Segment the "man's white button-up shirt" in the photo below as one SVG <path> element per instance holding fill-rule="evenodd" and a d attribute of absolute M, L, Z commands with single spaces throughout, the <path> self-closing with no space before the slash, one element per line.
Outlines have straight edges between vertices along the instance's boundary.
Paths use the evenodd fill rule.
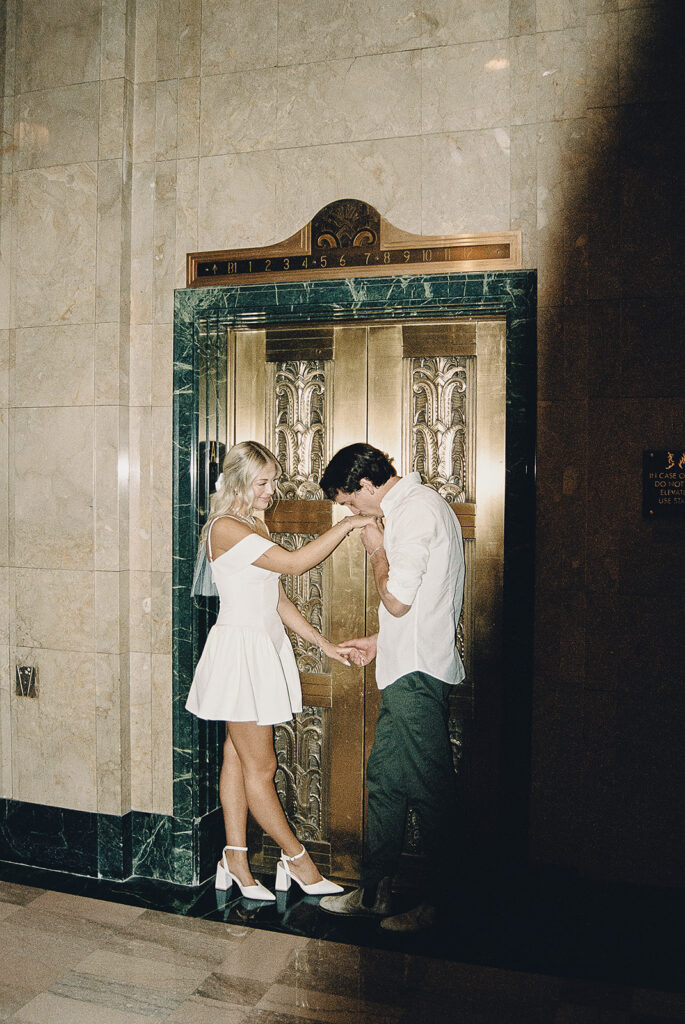
<path fill-rule="evenodd" d="M 380 604 L 376 673 L 377 684 L 381 690 L 400 677 L 414 671 L 422 671 L 449 684 L 460 683 L 466 675 L 456 645 L 456 632 L 462 606 L 464 582 L 463 544 L 459 522 L 447 502 L 434 489 L 422 484 L 419 473 L 412 473 L 400 478 L 380 502 L 385 521 L 384 545 L 389 565 L 388 591 L 399 601 L 411 607 L 405 615 L 395 618 Z"/>

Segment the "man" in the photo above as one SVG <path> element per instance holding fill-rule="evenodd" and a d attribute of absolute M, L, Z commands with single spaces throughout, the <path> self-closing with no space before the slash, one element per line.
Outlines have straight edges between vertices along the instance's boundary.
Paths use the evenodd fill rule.
<path fill-rule="evenodd" d="M 367 848 L 359 890 L 321 900 L 322 909 L 335 914 L 384 918 L 380 926 L 390 931 L 415 931 L 435 924 L 437 903 L 444 901 L 450 889 L 449 864 L 455 854 L 453 836 L 456 807 L 456 788 L 448 730 L 448 697 L 451 686 L 464 680 L 464 669 L 454 642 L 462 604 L 464 580 L 463 546 L 459 522 L 448 504 L 431 488 L 422 484 L 418 472 L 399 478 L 388 456 L 369 444 L 359 443 L 342 448 L 328 464 L 320 483 L 327 496 L 354 512 L 379 516 L 378 525 L 367 525 L 361 532 L 379 595 L 379 633 L 344 643 L 356 664 L 366 665 L 376 656 L 376 678 L 381 694 L 381 704 L 367 772 L 368 803 Z M 427 867 L 420 904 L 406 913 L 392 916 L 391 885 L 402 851 L 408 805 L 417 813 Z"/>

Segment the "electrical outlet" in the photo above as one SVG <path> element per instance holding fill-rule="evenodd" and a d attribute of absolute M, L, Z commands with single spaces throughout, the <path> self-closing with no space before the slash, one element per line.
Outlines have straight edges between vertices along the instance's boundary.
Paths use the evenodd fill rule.
<path fill-rule="evenodd" d="M 34 666 L 24 666 L 16 665 L 16 685 L 15 692 L 17 696 L 36 698 L 38 695 L 38 687 L 37 668 Z"/>

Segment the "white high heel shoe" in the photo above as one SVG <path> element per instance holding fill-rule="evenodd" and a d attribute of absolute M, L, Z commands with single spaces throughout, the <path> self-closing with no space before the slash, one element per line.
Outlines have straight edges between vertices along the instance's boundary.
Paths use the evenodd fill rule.
<path fill-rule="evenodd" d="M 237 876 L 231 873 L 228 867 L 226 859 L 226 850 L 236 850 L 246 852 L 248 848 L 227 845 L 222 852 L 222 856 L 217 865 L 215 889 L 225 891 L 230 889 L 233 882 L 237 884 L 243 897 L 254 900 L 269 901 L 275 901 L 275 897 L 268 889 L 258 882 L 254 885 L 243 885 Z"/>
<path fill-rule="evenodd" d="M 296 882 L 305 894 L 309 895 L 320 896 L 344 892 L 343 887 L 324 878 L 315 883 L 305 884 L 292 872 L 290 866 L 291 862 L 296 861 L 306 853 L 304 845 L 300 853 L 292 857 L 287 856 L 281 850 L 281 857 L 277 865 L 275 888 L 277 892 L 288 891 L 292 880 Z"/>

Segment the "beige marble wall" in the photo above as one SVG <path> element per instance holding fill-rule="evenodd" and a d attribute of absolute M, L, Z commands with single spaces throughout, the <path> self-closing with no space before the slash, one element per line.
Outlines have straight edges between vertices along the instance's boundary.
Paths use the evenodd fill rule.
<path fill-rule="evenodd" d="M 613 812 L 632 776 L 625 753 L 634 736 L 617 709 L 620 685 L 636 703 L 642 679 L 624 654 L 616 671 L 607 637 L 643 602 L 657 603 L 672 545 L 655 543 L 639 519 L 639 497 L 622 497 L 621 479 L 637 480 L 642 446 L 665 446 L 678 432 L 673 375 L 644 365 L 645 331 L 675 364 L 674 301 L 661 276 L 672 255 L 668 223 L 672 191 L 649 187 L 669 163 L 665 41 L 675 6 L 666 0 L 395 0 L 372 4 L 316 0 L 77 0 L 9 0 L 6 9 L 0 244 L 0 473 L 8 485 L 0 519 L 0 659 L 7 674 L 20 654 L 41 664 L 42 695 L 37 705 L 13 698 L 7 680 L 0 689 L 2 792 L 20 799 L 36 799 L 36 781 L 27 766 L 39 759 L 44 800 L 92 809 L 171 811 L 171 476 L 173 288 L 183 285 L 188 250 L 269 243 L 289 236 L 328 201 L 350 195 L 369 201 L 400 228 L 427 233 L 522 230 L 524 266 L 539 269 L 539 461 L 537 654 L 533 743 L 532 839 L 534 856 L 596 873 L 646 879 L 659 861 L 646 839 L 638 858 L 621 865 L 620 842 L 628 826 Z M 64 744 L 43 735 L 61 730 L 66 717 L 88 770 L 72 773 Z M 621 431 L 623 456 L 617 464 L 594 457 L 598 436 L 610 447 L 611 431 Z M 594 491 L 600 475 L 608 498 L 599 507 L 612 526 L 597 530 Z M 604 716 L 620 736 L 607 753 L 600 744 Z M 638 241 L 656 227 L 658 242 L 645 258 Z M 635 396 L 650 415 L 627 414 Z"/>

